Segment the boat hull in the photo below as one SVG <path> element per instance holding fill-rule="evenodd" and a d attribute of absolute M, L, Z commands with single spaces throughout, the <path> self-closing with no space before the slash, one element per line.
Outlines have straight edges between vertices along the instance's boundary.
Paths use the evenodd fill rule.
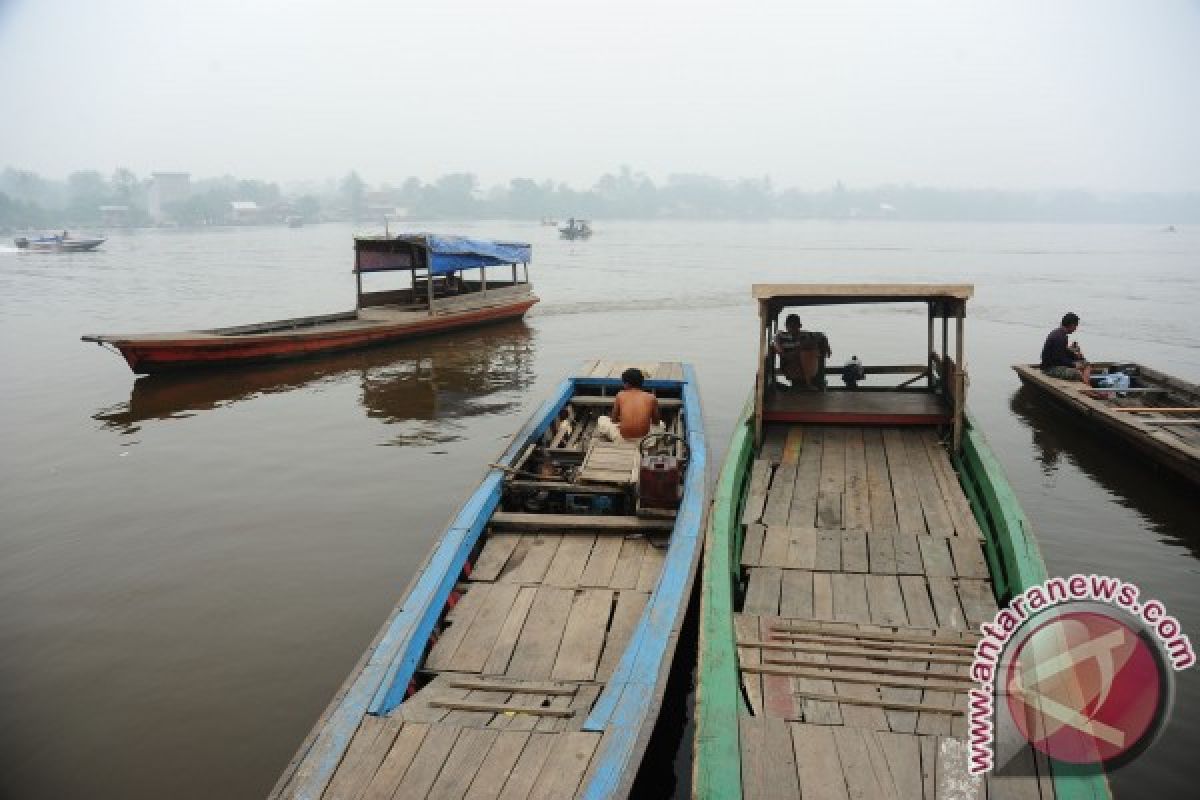
<path fill-rule="evenodd" d="M 1060 410 L 1068 412 L 1082 423 L 1089 425 L 1131 446 L 1146 459 L 1164 468 L 1181 479 L 1200 485 L 1200 448 L 1192 446 L 1167 430 L 1146 424 L 1134 414 L 1113 411 L 1099 391 L 1090 392 L 1080 384 L 1051 378 L 1035 367 L 1015 364 L 1014 368 L 1023 384 L 1051 403 Z M 1140 366 L 1141 374 L 1153 373 L 1177 395 L 1199 400 L 1185 383 Z M 1197 416 L 1200 416 L 1200 403 L 1197 403 Z"/>
<path fill-rule="evenodd" d="M 395 324 L 384 323 L 360 329 L 322 330 L 319 324 L 305 331 L 215 336 L 207 334 L 189 339 L 185 334 L 175 338 L 150 338 L 83 337 L 88 341 L 101 341 L 118 349 L 134 373 L 153 374 L 306 358 L 372 346 L 520 318 L 539 300 L 531 296 L 516 302 L 448 314 L 436 315 Z"/>

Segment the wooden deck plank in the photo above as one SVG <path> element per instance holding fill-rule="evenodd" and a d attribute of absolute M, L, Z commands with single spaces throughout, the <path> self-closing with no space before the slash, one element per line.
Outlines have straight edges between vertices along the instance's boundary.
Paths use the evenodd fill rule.
<path fill-rule="evenodd" d="M 850 800 L 845 777 L 845 768 L 841 762 L 834 736 L 834 726 L 806 724 L 792 724 L 795 759 L 797 765 L 801 794 L 804 800 Z"/>
<path fill-rule="evenodd" d="M 869 569 L 869 562 L 867 536 L 863 531 L 844 530 L 841 535 L 842 549 L 842 568 L 843 572 L 866 573 Z"/>
<path fill-rule="evenodd" d="M 830 576 L 833 595 L 833 618 L 838 621 L 847 622 L 870 622 L 870 617 L 867 603 L 865 578 L 863 574 L 840 573 L 834 573 Z"/>
<path fill-rule="evenodd" d="M 515 533 L 506 533 L 494 532 L 489 534 L 471 572 L 471 579 L 477 581 L 493 581 L 498 577 L 522 537 Z"/>
<path fill-rule="evenodd" d="M 892 772 L 892 767 L 886 756 L 879 738 L 886 732 L 868 731 L 863 731 L 863 741 L 877 781 L 881 788 L 881 797 L 885 800 L 907 800 L 911 795 L 901 794 Z"/>
<path fill-rule="evenodd" d="M 861 729 L 854 727 L 833 727 L 833 736 L 839 759 L 844 771 L 844 777 L 850 796 L 858 798 L 882 798 L 887 796 L 876 775 Z"/>
<path fill-rule="evenodd" d="M 493 587 L 491 584 L 471 584 L 469 589 L 446 616 L 447 625 L 443 629 L 425 661 L 425 668 L 432 670 L 448 669 L 456 651 L 466 637 L 469 630 L 479 612 L 488 606 L 488 598 Z"/>
<path fill-rule="evenodd" d="M 907 613 L 899 577 L 887 575 L 867 575 L 868 600 L 873 623 L 881 625 L 909 626 L 911 622 Z M 914 712 L 888 709 L 884 711 L 891 731 L 911 733 L 915 732 L 918 715 Z M 920 689 L 881 687 L 880 693 L 885 701 L 901 703 L 920 703 L 922 694 Z M 885 663 L 891 668 L 903 668 L 906 662 L 891 660 Z"/>
<path fill-rule="evenodd" d="M 396 787 L 402 779 L 423 743 L 430 729 L 429 724 L 404 722 L 382 763 L 371 779 L 362 795 L 365 800 L 391 800 Z"/>
<path fill-rule="evenodd" d="M 870 530 L 875 534 L 895 534 L 899 532 L 895 506 L 887 460 L 881 435 L 878 429 L 867 428 L 862 431 L 868 484 L 871 521 Z"/>
<path fill-rule="evenodd" d="M 464 672 L 482 672 L 506 619 L 513 608 L 521 588 L 515 584 L 493 584 L 487 596 L 485 606 L 474 618 L 461 643 L 447 662 L 445 668 Z M 431 669 L 439 669 L 427 662 L 427 667 Z M 467 596 L 478 590 L 472 589 Z"/>
<path fill-rule="evenodd" d="M 770 787 L 767 783 L 765 771 L 765 719 L 739 715 L 739 744 L 741 760 L 741 797 L 745 800 L 768 800 Z"/>
<path fill-rule="evenodd" d="M 792 569 L 798 569 L 811 570 L 815 567 L 818 530 L 814 527 L 790 527 L 785 529 L 788 534 L 788 552 L 785 566 Z"/>
<path fill-rule="evenodd" d="M 611 582 L 622 547 L 623 541 L 622 537 L 608 536 L 599 536 L 596 540 L 579 580 L 579 585 L 587 587 L 608 587 Z"/>
<path fill-rule="evenodd" d="M 946 537 L 920 536 L 917 541 L 921 554 L 925 574 L 930 576 L 953 577 L 956 573 L 949 547 Z"/>
<path fill-rule="evenodd" d="M 521 587 L 519 592 L 496 637 L 495 641 L 482 670 L 483 674 L 492 675 L 500 675 L 506 672 L 519 636 L 524 626 L 537 591 L 537 587 Z"/>
<path fill-rule="evenodd" d="M 903 575 L 898 578 L 904 600 L 905 609 L 911 626 L 919 628 L 936 628 L 938 624 L 932 605 L 926 581 L 923 576 L 915 575 Z"/>
<path fill-rule="evenodd" d="M 574 591 L 549 587 L 539 587 L 505 673 L 507 677 L 531 680 L 544 680 L 550 678 L 572 603 Z"/>
<path fill-rule="evenodd" d="M 640 591 L 653 592 L 661 575 L 666 553 L 665 545 L 660 547 L 648 541 L 639 572 L 638 582 L 635 588 Z"/>
<path fill-rule="evenodd" d="M 757 523 L 761 520 L 764 509 L 773 470 L 773 466 L 769 460 L 759 458 L 754 461 L 751 471 L 751 476 L 746 495 L 747 499 L 743 511 L 742 524 L 749 525 Z"/>
<path fill-rule="evenodd" d="M 360 795 L 376 772 L 393 744 L 401 726 L 401 721 L 365 715 L 361 722 L 332 778 L 322 794 L 323 800 L 352 800 Z"/>
<path fill-rule="evenodd" d="M 955 530 L 958 535 L 983 540 L 983 534 L 973 513 L 952 465 L 945 447 L 940 443 L 934 430 L 925 430 L 922 434 L 927 454 L 932 465 Z"/>
<path fill-rule="evenodd" d="M 454 745 L 463 729 L 457 726 L 435 725 L 429 731 L 395 791 L 395 796 L 419 798 L 426 797 L 441 771 Z"/>
<path fill-rule="evenodd" d="M 983 551 L 983 545 L 981 540 L 970 536 L 953 536 L 947 540 L 951 553 L 955 571 L 958 576 L 975 579 L 986 580 L 990 578 L 990 574 Z"/>
<path fill-rule="evenodd" d="M 851 428 L 844 431 L 845 443 L 845 487 L 843 505 L 843 521 L 846 529 L 871 530 L 872 526 L 869 481 L 863 432 L 861 428 Z"/>
<path fill-rule="evenodd" d="M 761 559 L 766 530 L 765 526 L 758 524 L 752 524 L 746 527 L 741 560 L 742 566 L 761 566 Z"/>
<path fill-rule="evenodd" d="M 480 765 L 463 800 L 496 800 L 530 737 L 530 732 L 502 730 L 498 734 L 491 748 Z"/>
<path fill-rule="evenodd" d="M 814 572 L 813 577 L 814 590 L 813 611 L 813 618 L 817 620 L 833 620 L 833 594 L 831 578 L 831 573 L 825 572 Z"/>
<path fill-rule="evenodd" d="M 925 535 L 927 531 L 914 476 L 909 465 L 903 438 L 900 431 L 896 429 L 885 429 L 882 434 L 894 499 L 899 532 L 908 535 Z"/>
<path fill-rule="evenodd" d="M 749 569 L 749 576 L 746 593 L 742 608 L 743 613 L 761 615 L 777 615 L 779 611 L 779 604 L 782 575 L 782 569 L 775 567 L 758 567 Z"/>
<path fill-rule="evenodd" d="M 820 484 L 822 453 L 824 446 L 824 434 L 821 428 L 810 428 L 806 434 L 804 445 L 799 457 L 787 524 L 796 527 L 815 527 L 817 523 L 817 501 Z"/>
<path fill-rule="evenodd" d="M 789 426 L 772 424 L 765 427 L 763 434 L 763 443 L 759 453 L 760 457 L 774 464 L 779 464 L 787 431 Z"/>
<path fill-rule="evenodd" d="M 781 583 L 781 593 L 779 613 L 784 617 L 811 619 L 813 615 L 813 574 L 810 570 L 800 569 L 785 569 L 782 574 Z"/>
<path fill-rule="evenodd" d="M 428 794 L 429 800 L 461 800 L 471 785 L 477 772 L 499 736 L 499 731 L 483 728 L 465 728 L 459 736 L 441 771 Z"/>
<path fill-rule="evenodd" d="M 910 467 L 914 476 L 927 530 L 934 536 L 953 536 L 954 528 L 942 492 L 938 476 L 936 475 L 920 431 L 916 430 L 907 430 L 902 434 Z"/>
<path fill-rule="evenodd" d="M 551 675 L 554 680 L 589 681 L 594 678 L 603 647 L 613 606 L 613 591 L 596 589 L 582 591 L 576 597 L 568 618 L 559 650 Z"/>
<path fill-rule="evenodd" d="M 843 515 L 843 496 L 846 485 L 846 456 L 845 433 L 841 428 L 831 427 L 824 430 L 824 437 L 817 502 L 817 528 L 844 528 Z"/>
<path fill-rule="evenodd" d="M 830 530 L 818 530 L 816 542 L 814 565 L 814 570 L 824 572 L 836 572 L 842 570 L 842 539 L 840 531 Z"/>
<path fill-rule="evenodd" d="M 867 541 L 869 565 L 869 571 L 874 574 L 897 574 L 897 565 L 895 547 L 895 536 L 887 534 L 871 533 L 866 537 Z"/>
<path fill-rule="evenodd" d="M 508 582 L 529 585 L 541 583 L 563 537 L 560 535 L 543 533 L 523 536 L 497 580 L 503 582 Z"/>
<path fill-rule="evenodd" d="M 763 538 L 763 543 L 759 563 L 766 567 L 784 567 L 788 565 L 789 536 L 790 530 L 785 523 L 781 522 L 765 528 Z"/>
<path fill-rule="evenodd" d="M 515 765 L 512 769 L 497 800 L 527 800 L 533 787 L 549 756 L 557 736 L 553 734 L 534 733 L 530 736 Z"/>
<path fill-rule="evenodd" d="M 604 650 L 597 668 L 596 679 L 602 681 L 608 680 L 624 652 L 642 614 L 648 599 L 648 593 L 631 590 L 624 590 L 617 593 L 616 605 L 604 645 Z"/>
<path fill-rule="evenodd" d="M 788 524 L 791 503 L 794 490 L 797 470 L 796 464 L 790 463 L 778 465 L 767 496 L 762 519 L 763 524 L 768 526 L 783 526 Z"/>
<path fill-rule="evenodd" d="M 580 579 L 597 537 L 588 533 L 563 537 L 553 558 L 550 562 L 542 582 L 547 585 L 565 588 L 577 588 L 580 584 Z"/>
<path fill-rule="evenodd" d="M 637 586 L 641 565 L 644 558 L 647 544 L 643 538 L 627 538 L 622 541 L 616 564 L 608 585 L 613 589 L 632 589 Z"/>
<path fill-rule="evenodd" d="M 555 736 L 554 746 L 529 794 L 529 800 L 555 800 L 573 797 L 577 790 L 600 740 L 600 734 L 580 731 L 563 733 Z"/>
<path fill-rule="evenodd" d="M 800 800 L 800 786 L 790 722 L 784 720 L 769 718 L 764 718 L 763 723 L 765 736 L 763 745 L 765 770 L 765 784 L 770 790 L 769 797 L 773 800 Z"/>
<path fill-rule="evenodd" d="M 956 586 L 961 605 L 969 627 L 977 629 L 985 622 L 991 620 L 997 611 L 997 606 L 988 581 L 959 578 Z"/>
<path fill-rule="evenodd" d="M 876 732 L 873 736 L 884 756 L 898 798 L 919 800 L 923 795 L 920 746 L 918 737 L 913 735 L 882 732 Z"/>
<path fill-rule="evenodd" d="M 916 575 L 924 575 L 924 568 L 917 536 L 898 534 L 892 538 L 895 550 L 896 570 L 897 574 Z"/>

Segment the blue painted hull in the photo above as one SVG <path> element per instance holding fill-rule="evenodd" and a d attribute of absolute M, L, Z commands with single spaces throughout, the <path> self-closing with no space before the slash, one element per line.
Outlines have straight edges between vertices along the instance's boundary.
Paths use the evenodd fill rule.
<path fill-rule="evenodd" d="M 367 716 L 387 718 L 400 715 L 445 616 L 452 593 L 487 534 L 489 523 L 501 503 L 506 472 L 497 466 L 511 467 L 532 444 L 541 441 L 576 393 L 620 387 L 619 381 L 609 378 L 582 377 L 565 379 L 516 436 L 448 526 L 371 647 L 282 776 L 271 797 L 322 798 Z M 696 571 L 706 510 L 706 445 L 698 390 L 693 369 L 684 365 L 682 380 L 647 380 L 645 387 L 679 393 L 684 434 L 690 453 L 682 481 L 682 497 L 667 544 L 660 573 L 617 664 L 605 681 L 579 730 L 599 735 L 588 769 L 577 787 L 577 796 L 597 800 L 628 795 L 657 715 Z"/>

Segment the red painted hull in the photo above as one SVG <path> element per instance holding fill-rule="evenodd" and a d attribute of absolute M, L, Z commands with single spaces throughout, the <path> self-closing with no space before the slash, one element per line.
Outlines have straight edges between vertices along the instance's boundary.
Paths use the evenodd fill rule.
<path fill-rule="evenodd" d="M 146 340 L 127 340 L 113 342 L 135 373 L 149 374 L 199 368 L 208 368 L 301 358 L 366 347 L 522 317 L 537 300 L 536 296 L 509 305 L 488 307 L 450 315 L 429 317 L 427 321 L 374 327 L 365 330 L 319 331 L 230 336 L 217 338 Z"/>

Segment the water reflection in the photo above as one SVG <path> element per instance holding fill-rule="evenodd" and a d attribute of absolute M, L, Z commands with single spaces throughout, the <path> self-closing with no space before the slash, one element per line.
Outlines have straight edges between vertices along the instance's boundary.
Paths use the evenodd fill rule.
<path fill-rule="evenodd" d="M 1053 407 L 1027 387 L 1022 386 L 1011 396 L 1010 407 L 1016 416 L 1030 432 L 1035 456 L 1046 476 L 1051 476 L 1068 463 L 1075 466 L 1109 494 L 1116 502 L 1137 512 L 1170 541 L 1186 546 L 1196 557 L 1200 557 L 1200 538 L 1190 535 L 1197 508 L 1194 502 L 1180 502 L 1184 497 L 1194 497 L 1194 492 L 1178 478 L 1133 453 L 1116 438 L 1093 428 L 1064 410 Z"/>
<path fill-rule="evenodd" d="M 389 424 L 437 421 L 438 425 L 419 425 L 388 443 L 404 444 L 452 441 L 459 437 L 447 432 L 444 422 L 465 417 L 504 413 L 519 406 L 517 400 L 496 396 L 525 389 L 533 380 L 534 342 L 531 329 L 520 320 L 469 331 L 304 361 L 243 367 L 211 372 L 144 376 L 134 381 L 129 400 L 98 411 L 93 417 L 105 428 L 126 435 L 138 433 L 144 421 L 178 420 L 259 397 L 354 382 L 361 388 L 360 400 L 368 417 Z"/>

